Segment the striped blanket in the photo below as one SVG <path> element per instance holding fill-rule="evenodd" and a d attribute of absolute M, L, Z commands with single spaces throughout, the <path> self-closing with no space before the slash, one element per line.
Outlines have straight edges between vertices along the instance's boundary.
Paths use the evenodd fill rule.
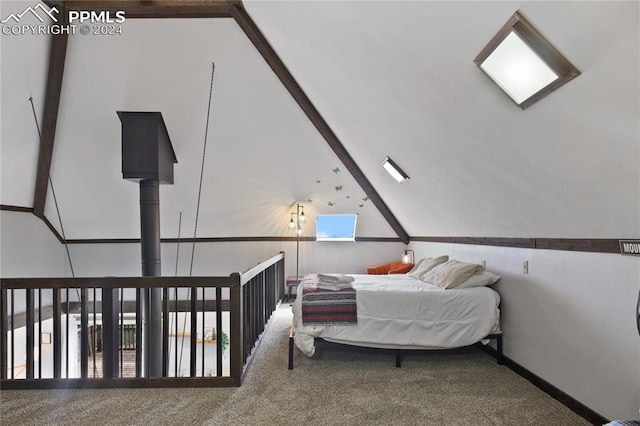
<path fill-rule="evenodd" d="M 344 288 L 340 290 L 326 290 L 317 288 L 318 278 L 312 275 L 306 277 L 301 281 L 302 291 L 302 320 L 304 325 L 321 325 L 325 326 L 338 325 L 357 325 L 357 314 L 356 291 L 353 287 Z"/>

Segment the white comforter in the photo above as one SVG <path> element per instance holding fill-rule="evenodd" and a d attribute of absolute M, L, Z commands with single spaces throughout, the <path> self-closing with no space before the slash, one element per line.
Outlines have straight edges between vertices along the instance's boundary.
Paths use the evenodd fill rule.
<path fill-rule="evenodd" d="M 307 356 L 313 356 L 315 352 L 314 338 L 318 337 L 330 341 L 368 347 L 417 349 L 439 349 L 465 346 L 478 342 L 489 334 L 499 332 L 499 294 L 487 287 L 480 287 L 444 290 L 415 278 L 404 275 L 354 275 L 353 286 L 357 291 L 358 326 L 303 326 L 301 313 L 302 291 L 300 287 L 293 308 L 296 346 Z"/>

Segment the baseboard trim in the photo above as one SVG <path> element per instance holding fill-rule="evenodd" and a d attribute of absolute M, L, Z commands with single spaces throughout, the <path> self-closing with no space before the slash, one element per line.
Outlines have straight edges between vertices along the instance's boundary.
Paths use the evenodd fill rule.
<path fill-rule="evenodd" d="M 509 358 L 503 355 L 503 365 L 530 382 L 535 386 L 558 401 L 589 422 L 594 425 L 602 425 L 610 421 L 564 392 Z M 495 358 L 497 355 L 497 351 L 489 345 L 478 345 L 485 351 Z"/>

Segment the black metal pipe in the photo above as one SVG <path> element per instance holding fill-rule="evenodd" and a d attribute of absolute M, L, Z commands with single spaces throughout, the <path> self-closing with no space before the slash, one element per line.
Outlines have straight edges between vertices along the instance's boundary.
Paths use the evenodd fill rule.
<path fill-rule="evenodd" d="M 161 276 L 160 227 L 159 192 L 159 181 L 155 179 L 148 179 L 140 181 L 140 208 L 141 232 L 142 276 Z M 144 298 L 143 317 L 145 331 L 144 348 L 145 360 L 149 377 L 162 377 L 163 368 L 162 363 L 162 288 L 151 288 L 146 291 L 148 297 Z"/>
<path fill-rule="evenodd" d="M 161 276 L 160 242 L 160 225 L 159 202 L 159 180 L 148 179 L 140 181 L 140 207 L 141 229 L 142 272 L 142 276 Z"/>

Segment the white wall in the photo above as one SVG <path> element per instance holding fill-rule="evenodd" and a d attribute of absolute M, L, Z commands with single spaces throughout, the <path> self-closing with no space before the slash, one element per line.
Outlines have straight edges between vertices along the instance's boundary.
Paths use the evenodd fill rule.
<path fill-rule="evenodd" d="M 40 219 L 29 213 L 5 211 L 0 211 L 0 277 L 56 277 L 71 276 L 67 261 L 64 247 Z"/>
<path fill-rule="evenodd" d="M 469 262 L 486 261 L 488 270 L 503 276 L 495 288 L 502 297 L 502 323 L 505 355 L 608 419 L 638 418 L 640 403 L 640 338 L 635 326 L 635 306 L 640 280 L 640 260 L 636 257 L 607 254 L 416 242 L 410 245 L 416 252 L 416 259 L 443 254 Z M 30 214 L 2 211 L 0 215 L 2 277 L 53 276 L 70 276 L 64 248 L 41 221 Z M 400 243 L 332 243 L 300 242 L 300 274 L 315 272 L 363 272 L 366 266 L 399 259 L 405 246 Z M 286 251 L 286 275 L 295 275 L 296 242 L 225 242 L 196 244 L 193 275 L 224 275 L 245 270 L 281 251 Z M 80 244 L 70 246 L 76 276 L 140 276 L 140 244 Z M 175 273 L 176 244 L 162 244 L 163 275 L 170 276 Z M 189 275 L 192 245 L 184 243 L 180 245 L 178 275 Z M 529 261 L 529 275 L 522 274 L 522 263 Z"/>
<path fill-rule="evenodd" d="M 485 259 L 488 271 L 499 274 L 503 278 L 493 287 L 501 296 L 501 324 L 504 331 L 504 351 L 506 356 L 608 419 L 639 419 L 640 399 L 640 339 L 635 323 L 635 310 L 640 284 L 640 259 L 636 257 L 597 253 L 589 253 L 451 244 L 425 243 L 417 242 L 410 245 L 416 252 L 416 258 L 446 254 L 463 261 L 480 263 Z M 522 262 L 529 261 L 529 274 L 522 274 Z"/>
<path fill-rule="evenodd" d="M 324 272 L 363 273 L 366 266 L 399 260 L 406 246 L 400 243 L 361 242 L 300 242 L 300 275 L 315 272 Z M 223 276 L 235 272 L 242 272 L 265 260 L 281 251 L 285 252 L 286 275 L 295 275 L 296 265 L 296 242 L 221 242 L 217 243 L 196 243 L 192 276 Z M 69 246 L 77 276 L 139 276 L 141 272 L 141 256 L 139 244 L 74 244 Z M 162 275 L 167 276 L 175 275 L 177 243 L 166 243 L 161 246 L 162 264 Z M 181 243 L 179 249 L 178 275 L 182 276 L 189 275 L 191 259 L 192 244 Z"/>

